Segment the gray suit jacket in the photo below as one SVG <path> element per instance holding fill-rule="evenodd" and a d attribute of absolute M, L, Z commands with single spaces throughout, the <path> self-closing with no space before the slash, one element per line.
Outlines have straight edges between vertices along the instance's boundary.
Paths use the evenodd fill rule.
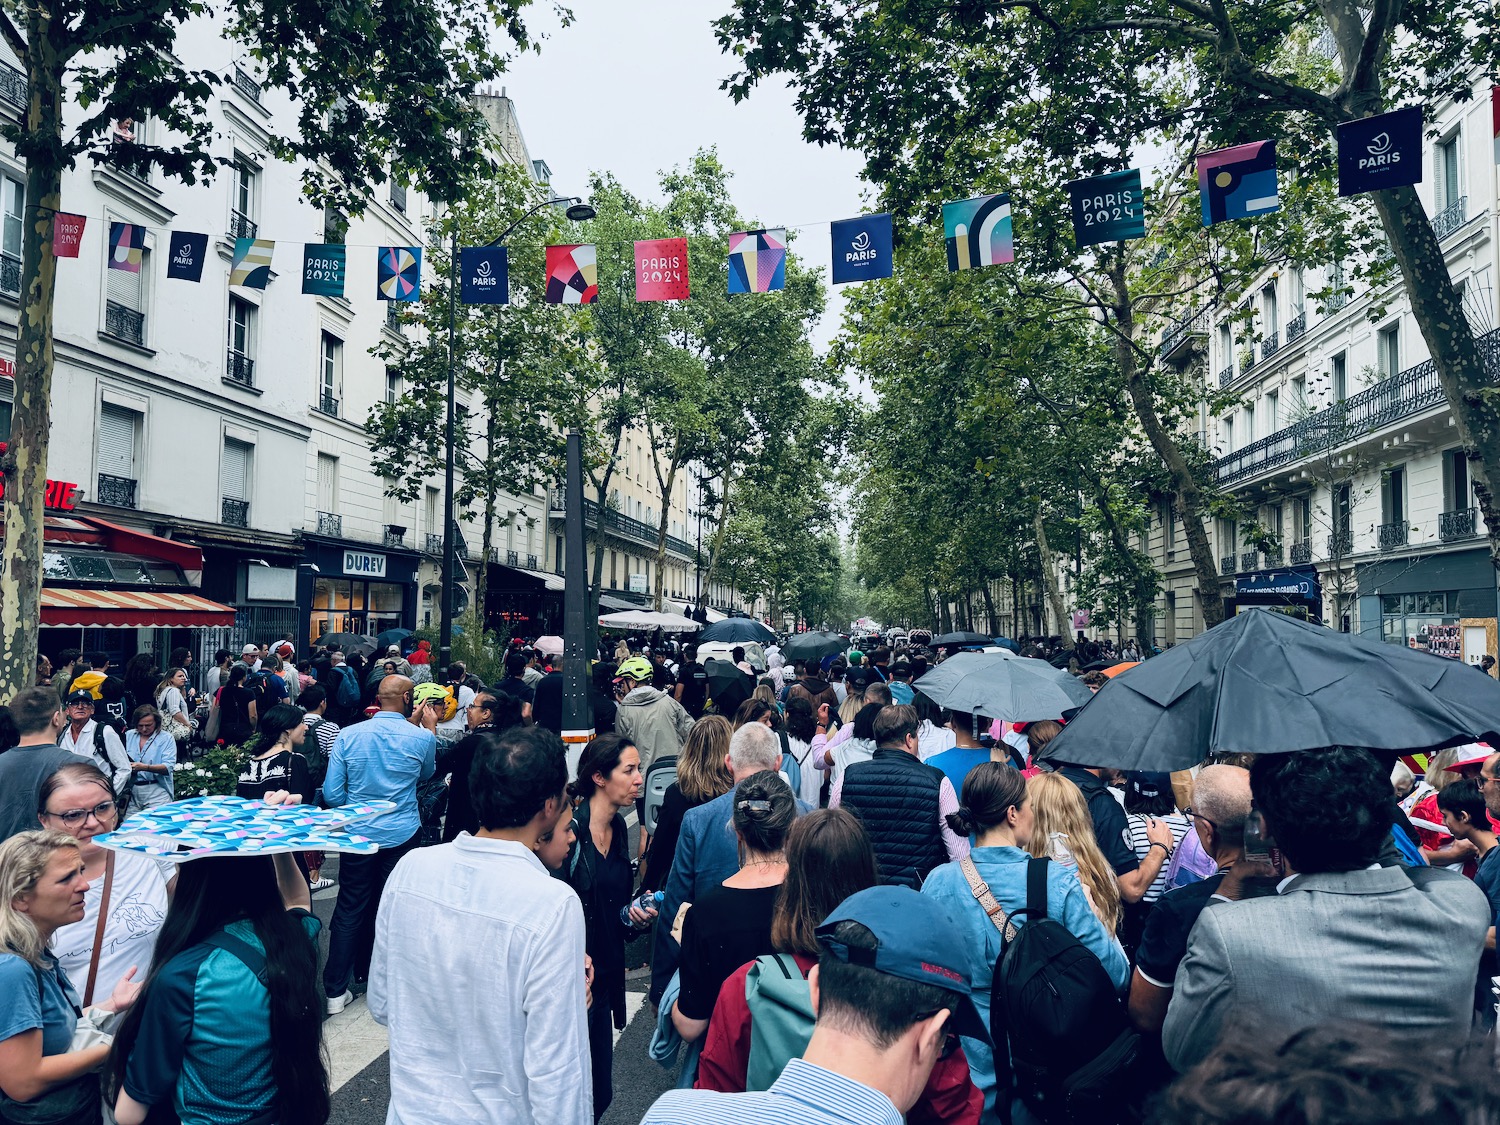
<path fill-rule="evenodd" d="M 1297 1031 L 1334 1019 L 1377 1023 L 1398 1034 L 1462 1036 L 1469 1030 L 1480 956 L 1489 923 L 1486 895 L 1463 875 L 1443 870 L 1396 868 L 1296 876 L 1278 896 L 1233 902 L 1213 901 L 1201 914 L 1190 937 L 1162 1030 L 1166 1059 L 1180 1072 L 1194 1066 L 1225 1036 L 1268 1036 L 1278 1043 Z"/>

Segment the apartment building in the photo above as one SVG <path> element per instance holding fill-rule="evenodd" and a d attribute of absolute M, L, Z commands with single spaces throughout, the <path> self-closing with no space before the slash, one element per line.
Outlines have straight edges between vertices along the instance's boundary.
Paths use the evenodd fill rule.
<path fill-rule="evenodd" d="M 1338 628 L 1477 662 L 1480 654 L 1496 651 L 1496 577 L 1452 416 L 1401 282 L 1377 293 L 1353 280 L 1347 262 L 1270 271 L 1230 302 L 1196 310 L 1166 331 L 1159 345 L 1163 362 L 1197 372 L 1209 386 L 1234 392 L 1235 404 L 1215 416 L 1202 406 L 1194 436 L 1208 446 L 1217 483 L 1241 500 L 1246 519 L 1218 521 L 1209 531 L 1217 551 L 1227 607 L 1267 603 Z M 1500 333 L 1496 332 L 1497 187 L 1487 82 L 1476 82 L 1474 99 L 1440 105 L 1428 125 L 1423 181 L 1418 187 L 1482 350 L 1500 376 Z M 1202 631 L 1203 619 L 1179 517 L 1163 504 L 1154 522 L 1148 548 L 1164 575 L 1156 641 L 1171 644 Z"/>

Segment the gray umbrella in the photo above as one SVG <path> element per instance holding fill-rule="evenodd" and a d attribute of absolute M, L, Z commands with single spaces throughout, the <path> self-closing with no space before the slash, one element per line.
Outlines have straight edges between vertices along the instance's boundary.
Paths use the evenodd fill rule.
<path fill-rule="evenodd" d="M 1092 695 L 1086 684 L 1042 661 L 1018 657 L 1008 653 L 959 652 L 923 675 L 912 685 L 940 707 L 1021 723 L 1055 718 L 1086 703 Z"/>
<path fill-rule="evenodd" d="M 816 630 L 792 635 L 781 647 L 782 654 L 790 663 L 798 660 L 809 661 L 821 661 L 824 657 L 846 651 L 849 646 L 849 641 L 840 635 L 824 630 Z"/>
<path fill-rule="evenodd" d="M 1277 753 L 1347 746 L 1383 751 L 1422 752 L 1479 740 L 1488 741 L 1500 735 L 1500 683 L 1456 661 L 1303 622 L 1270 609 L 1253 608 L 1111 679 L 1038 756 L 1040 760 L 1148 771 L 1186 770 L 1215 753 Z"/>

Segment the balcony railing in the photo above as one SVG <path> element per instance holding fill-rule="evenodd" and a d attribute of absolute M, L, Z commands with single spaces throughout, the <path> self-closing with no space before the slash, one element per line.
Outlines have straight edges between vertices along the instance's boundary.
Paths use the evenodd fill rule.
<path fill-rule="evenodd" d="M 1256 364 L 1257 359 L 1253 346 L 1242 355 L 1240 364 L 1241 374 L 1245 374 L 1252 370 Z"/>
<path fill-rule="evenodd" d="M 1340 289 L 1329 294 L 1326 304 L 1327 311 L 1332 312 L 1343 309 L 1348 303 L 1350 299 L 1350 292 L 1346 289 Z"/>
<path fill-rule="evenodd" d="M 226 356 L 226 378 L 247 387 L 254 387 L 254 359 L 236 350 L 229 349 Z"/>
<path fill-rule="evenodd" d="M 1265 563 L 1268 568 L 1281 566 L 1284 562 L 1284 549 L 1280 547 L 1265 550 Z"/>
<path fill-rule="evenodd" d="M 1377 538 L 1378 546 L 1381 551 L 1386 551 L 1405 546 L 1408 541 L 1408 524 L 1404 521 L 1397 521 L 1379 525 L 1377 529 Z"/>
<path fill-rule="evenodd" d="M 340 400 L 324 389 L 320 393 L 317 408 L 322 413 L 335 417 L 339 417 Z"/>
<path fill-rule="evenodd" d="M 318 534 L 337 538 L 342 536 L 342 520 L 340 514 L 319 511 L 316 513 L 317 519 L 317 530 Z"/>
<path fill-rule="evenodd" d="M 1435 236 L 1440 242 L 1453 234 L 1466 222 L 1467 196 L 1460 196 L 1431 220 Z"/>
<path fill-rule="evenodd" d="M 528 554 L 526 557 L 526 569 L 534 570 L 538 569 L 538 557 L 534 554 Z"/>
<path fill-rule="evenodd" d="M 1218 381 L 1221 388 L 1227 388 L 1234 381 L 1235 375 L 1235 369 L 1232 364 L 1222 369 L 1218 375 Z"/>
<path fill-rule="evenodd" d="M 396 532 L 387 527 L 383 532 L 382 542 L 384 546 L 391 548 L 400 548 L 404 546 L 404 541 L 405 531 Z"/>
<path fill-rule="evenodd" d="M 1477 534 L 1477 509 L 1473 507 L 1441 512 L 1439 518 L 1439 539 L 1446 542 L 1472 538 Z"/>
<path fill-rule="evenodd" d="M 97 501 L 102 504 L 115 507 L 136 508 L 137 480 L 100 473 L 97 479 Z"/>
<path fill-rule="evenodd" d="M 21 290 L 22 268 L 21 258 L 4 255 L 0 257 L 0 291 L 15 296 L 19 296 Z"/>
<path fill-rule="evenodd" d="M 248 528 L 248 514 L 249 504 L 247 500 L 224 497 L 221 501 L 221 523 L 227 526 L 242 528 Z"/>
<path fill-rule="evenodd" d="M 1172 325 L 1163 336 L 1159 354 L 1162 359 L 1166 359 L 1193 337 L 1207 334 L 1208 310 L 1204 309 L 1195 312 Z"/>
<path fill-rule="evenodd" d="M 258 224 L 245 214 L 237 209 L 232 209 L 228 225 L 228 233 L 231 238 L 256 238 L 258 234 Z"/>
<path fill-rule="evenodd" d="M 657 543 L 658 529 L 646 522 L 625 516 L 616 510 L 607 508 L 604 513 L 603 526 L 621 537 L 654 547 Z M 666 539 L 667 548 L 680 554 L 690 556 L 694 555 L 696 550 L 693 544 L 685 540 L 669 535 Z M 597 502 L 585 499 L 584 504 L 585 525 L 599 526 L 599 510 Z M 566 511 L 565 492 L 560 489 L 553 489 L 550 495 L 550 508 L 553 513 L 561 514 Z"/>
<path fill-rule="evenodd" d="M 1275 355 L 1280 348 L 1279 332 L 1270 332 L 1263 340 L 1261 346 L 1261 358 L 1264 360 L 1268 359 Z"/>
<path fill-rule="evenodd" d="M 1340 559 L 1350 554 L 1353 547 L 1353 540 L 1352 531 L 1343 531 L 1330 534 L 1328 538 L 1328 554 L 1330 559 Z"/>
<path fill-rule="evenodd" d="M 1290 344 L 1305 335 L 1307 326 L 1307 320 L 1306 311 L 1301 311 L 1287 323 L 1286 335 L 1287 343 Z"/>
<path fill-rule="evenodd" d="M 1305 538 L 1292 543 L 1290 549 L 1290 560 L 1292 565 L 1308 564 L 1312 558 L 1312 547 L 1310 538 Z"/>
<path fill-rule="evenodd" d="M 1429 359 L 1219 459 L 1215 464 L 1218 484 L 1226 485 L 1341 446 L 1446 401 L 1433 362 Z M 1500 329 L 1495 329 L 1475 341 L 1486 363 L 1490 384 L 1500 384 Z"/>
<path fill-rule="evenodd" d="M 252 102 L 259 103 L 261 95 L 261 85 L 239 66 L 234 66 L 232 77 L 232 84 L 235 89 Z"/>
<path fill-rule="evenodd" d="M 512 550 L 507 550 L 505 557 L 505 565 L 514 568 L 520 568 L 520 559 L 519 552 Z"/>
<path fill-rule="evenodd" d="M 144 335 L 145 313 L 107 300 L 105 314 L 105 330 L 107 334 L 136 345 L 144 345 Z"/>
<path fill-rule="evenodd" d="M 29 85 L 27 77 L 23 72 L 7 64 L 0 63 L 0 99 L 24 111 L 29 108 Z"/>
<path fill-rule="evenodd" d="M 425 539 L 425 553 L 432 555 L 441 555 L 443 552 L 443 538 L 441 534 L 435 533 L 427 533 Z"/>
<path fill-rule="evenodd" d="M 1239 560 L 1240 570 L 1243 572 L 1251 571 L 1257 569 L 1259 564 L 1259 553 L 1256 551 L 1249 551 L 1240 553 Z"/>
<path fill-rule="evenodd" d="M 1233 553 L 1221 557 L 1221 575 L 1226 576 L 1233 576 L 1236 572 L 1236 557 Z"/>

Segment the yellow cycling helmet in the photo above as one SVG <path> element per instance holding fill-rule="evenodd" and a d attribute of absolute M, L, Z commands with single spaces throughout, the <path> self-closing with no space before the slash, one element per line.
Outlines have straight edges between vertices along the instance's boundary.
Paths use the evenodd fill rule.
<path fill-rule="evenodd" d="M 642 657 L 631 657 L 620 664 L 617 670 L 617 676 L 621 678 L 627 678 L 642 682 L 651 680 L 655 674 L 650 662 Z"/>

